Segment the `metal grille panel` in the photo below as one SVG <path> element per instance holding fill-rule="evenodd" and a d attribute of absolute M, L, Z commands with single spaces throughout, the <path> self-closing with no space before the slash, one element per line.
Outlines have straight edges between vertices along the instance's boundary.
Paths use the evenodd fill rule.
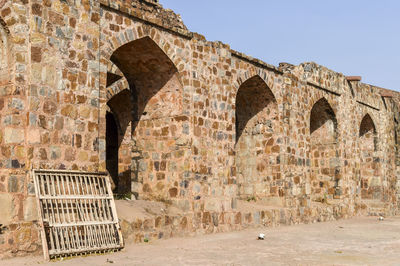
<path fill-rule="evenodd" d="M 106 174 L 54 170 L 33 170 L 33 176 L 38 203 L 39 217 L 41 217 L 42 229 L 42 239 L 44 255 L 47 259 L 60 255 L 101 251 L 119 249 L 123 247 L 123 242 L 110 183 Z"/>

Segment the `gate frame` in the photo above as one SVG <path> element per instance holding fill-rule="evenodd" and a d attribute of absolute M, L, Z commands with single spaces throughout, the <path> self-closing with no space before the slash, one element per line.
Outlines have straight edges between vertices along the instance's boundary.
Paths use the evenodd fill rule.
<path fill-rule="evenodd" d="M 42 239 L 43 255 L 45 260 L 49 261 L 50 257 L 47 240 L 45 229 L 45 224 L 43 218 L 42 204 L 40 196 L 39 180 L 36 180 L 36 174 L 39 173 L 49 173 L 47 174 L 56 173 L 64 174 L 87 175 L 104 176 L 107 193 L 111 195 L 110 206 L 112 214 L 115 220 L 115 224 L 117 231 L 119 239 L 119 248 L 109 248 L 109 250 L 119 250 L 124 248 L 124 243 L 121 228 L 119 222 L 112 190 L 110 181 L 110 177 L 107 173 L 103 172 L 89 172 L 73 170 L 44 169 L 31 169 L 31 178 L 33 179 L 35 190 L 36 199 L 38 210 L 40 230 L 40 234 Z M 90 253 L 106 249 L 99 249 L 97 250 L 82 250 L 81 254 L 82 253 Z M 76 254 L 76 252 L 70 252 L 72 253 L 61 254 L 58 256 L 64 256 L 67 254 Z M 54 255 L 55 257 L 58 255 Z"/>

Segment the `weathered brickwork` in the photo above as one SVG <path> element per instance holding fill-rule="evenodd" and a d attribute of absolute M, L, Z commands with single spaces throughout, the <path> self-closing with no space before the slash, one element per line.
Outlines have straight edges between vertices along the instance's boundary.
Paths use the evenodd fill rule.
<path fill-rule="evenodd" d="M 209 42 L 202 36 L 187 29 L 179 15 L 165 9 L 155 0 L 50 0 L 2 0 L 0 6 L 0 220 L 2 226 L 0 236 L 1 257 L 40 252 L 40 240 L 37 229 L 37 215 L 33 184 L 28 171 L 39 168 L 74 169 L 85 171 L 108 171 L 113 181 L 115 193 L 127 197 L 165 204 L 164 208 L 177 210 L 172 214 L 158 213 L 134 220 L 121 219 L 125 237 L 128 241 L 192 234 L 235 230 L 251 226 L 304 223 L 329 220 L 363 214 L 397 214 L 400 201 L 400 96 L 397 92 L 362 83 L 357 77 L 348 77 L 313 63 L 304 63 L 297 66 L 282 62 L 278 68 L 230 49 L 229 45 L 218 42 Z"/>

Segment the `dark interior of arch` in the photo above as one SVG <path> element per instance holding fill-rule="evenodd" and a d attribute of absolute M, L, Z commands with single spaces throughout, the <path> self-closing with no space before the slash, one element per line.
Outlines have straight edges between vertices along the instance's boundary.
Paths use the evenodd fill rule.
<path fill-rule="evenodd" d="M 333 122 L 335 136 L 336 134 L 337 126 L 337 122 L 335 114 L 332 108 L 329 104 L 327 100 L 324 98 L 322 98 L 316 102 L 313 107 L 311 111 L 310 122 L 310 132 L 311 134 L 327 123 L 329 120 Z"/>
<path fill-rule="evenodd" d="M 242 134 L 249 120 L 267 107 L 274 103 L 276 104 L 276 100 L 272 92 L 263 79 L 257 75 L 244 82 L 239 88 L 236 98 L 236 111 L 235 115 L 236 135 L 236 141 L 237 143 Z"/>
<path fill-rule="evenodd" d="M 121 178 L 129 178 L 130 173 L 119 173 L 119 153 L 118 153 L 128 127 L 132 120 L 132 111 L 133 107 L 131 94 L 129 89 L 125 89 L 112 97 L 107 103 L 110 108 L 111 112 L 107 112 L 106 117 L 106 167 L 116 186 L 116 191 L 121 192 L 125 192 L 121 185 L 129 183 L 129 180 L 121 180 Z"/>
<path fill-rule="evenodd" d="M 113 114 L 107 111 L 106 118 L 106 168 L 112 179 L 116 187 L 118 187 L 118 147 L 119 149 L 118 140 L 118 127 Z"/>
<path fill-rule="evenodd" d="M 121 71 L 123 73 L 129 84 L 135 109 L 133 111 L 133 119 L 138 121 L 143 114 L 143 111 L 148 101 L 177 73 L 177 69 L 170 59 L 151 38 L 145 37 L 140 39 L 130 42 L 118 48 L 111 56 L 111 60 Z"/>
<path fill-rule="evenodd" d="M 123 77 L 114 73 L 108 72 L 107 73 L 107 82 L 106 87 L 108 87 L 114 83 L 122 78 Z"/>
<path fill-rule="evenodd" d="M 360 125 L 359 136 L 361 137 L 370 132 L 374 134 L 376 134 L 376 130 L 375 125 L 372 119 L 369 114 L 366 114 L 363 118 Z"/>
<path fill-rule="evenodd" d="M 107 103 L 110 109 L 116 120 L 119 134 L 121 137 L 119 139 L 118 145 L 120 145 L 123 137 L 129 124 L 132 120 L 132 112 L 133 106 L 131 93 L 129 89 L 125 89 L 120 92 L 112 97 Z"/>

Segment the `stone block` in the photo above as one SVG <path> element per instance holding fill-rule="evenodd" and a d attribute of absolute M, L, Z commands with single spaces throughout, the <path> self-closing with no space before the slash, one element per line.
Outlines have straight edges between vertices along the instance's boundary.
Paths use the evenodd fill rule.
<path fill-rule="evenodd" d="M 20 189 L 19 178 L 15 176 L 10 176 L 8 179 L 8 191 L 12 193 L 21 192 Z"/>
<path fill-rule="evenodd" d="M 189 211 L 191 209 L 191 205 L 189 201 L 185 199 L 173 199 L 172 201 L 174 206 L 175 206 L 181 210 L 185 212 Z"/>
<path fill-rule="evenodd" d="M 24 129 L 14 128 L 7 127 L 4 131 L 4 141 L 6 144 L 17 143 L 22 143 L 24 140 Z"/>
<path fill-rule="evenodd" d="M 17 98 L 12 98 L 10 102 L 9 103 L 9 108 L 12 109 L 23 110 L 24 108 L 24 103 L 21 99 Z"/>
<path fill-rule="evenodd" d="M 222 210 L 222 199 L 220 198 L 206 198 L 204 204 L 204 209 L 205 211 L 214 212 L 221 212 Z"/>
<path fill-rule="evenodd" d="M 4 193 L 0 193 L 0 224 L 7 225 L 11 223 L 13 218 L 13 198 L 11 194 Z"/>
<path fill-rule="evenodd" d="M 38 220 L 38 216 L 37 203 L 36 197 L 27 197 L 24 202 L 23 208 L 24 212 L 24 221 L 31 221 Z"/>
<path fill-rule="evenodd" d="M 245 184 L 244 187 L 244 194 L 248 195 L 252 195 L 254 192 L 254 188 L 252 184 Z"/>
<path fill-rule="evenodd" d="M 27 134 L 27 139 L 29 144 L 36 144 L 40 143 L 40 130 L 38 129 L 31 129 L 29 132 L 28 136 Z"/>
<path fill-rule="evenodd" d="M 59 159 L 61 156 L 61 148 L 57 146 L 50 146 L 50 158 L 54 160 L 57 159 Z"/>
<path fill-rule="evenodd" d="M 261 200 L 263 205 L 278 207 L 284 207 L 285 203 L 284 202 L 284 198 L 280 197 L 267 197 L 269 198 L 264 198 Z"/>

